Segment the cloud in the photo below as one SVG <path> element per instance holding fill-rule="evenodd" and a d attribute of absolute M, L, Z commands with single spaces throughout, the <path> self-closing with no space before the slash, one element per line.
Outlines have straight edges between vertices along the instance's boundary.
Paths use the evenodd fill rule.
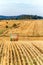
<path fill-rule="evenodd" d="M 0 15 L 13 15 L 26 14 L 32 14 L 39 15 L 43 15 L 43 0 L 0 0 Z"/>

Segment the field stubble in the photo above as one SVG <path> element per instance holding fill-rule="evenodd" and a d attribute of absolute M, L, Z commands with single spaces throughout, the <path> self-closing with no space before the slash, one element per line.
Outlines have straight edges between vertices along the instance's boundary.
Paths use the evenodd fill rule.
<path fill-rule="evenodd" d="M 24 23 L 24 20 L 20 20 L 16 21 L 17 20 L 12 20 L 8 21 L 4 20 L 3 22 L 0 22 L 0 36 L 1 34 L 0 39 L 0 65 L 43 65 L 43 20 L 26 20 Z M 16 33 L 20 34 L 19 39 L 18 41 L 10 41 L 10 36 L 9 38 L 10 33 L 13 33 L 11 34 Z M 18 25 L 19 23 L 18 29 L 17 27 L 15 28 L 11 26 L 14 24 Z M 8 27 L 6 30 L 6 25 L 8 25 Z M 6 34 L 7 36 L 8 37 L 5 36 Z M 9 23 L 6 23 L 7 22 Z"/>
<path fill-rule="evenodd" d="M 14 41 L 16 42 L 12 41 L 13 42 L 9 41 L 3 41 L 5 42 L 1 41 L 0 42 L 0 65 L 43 65 L 43 41 Z"/>

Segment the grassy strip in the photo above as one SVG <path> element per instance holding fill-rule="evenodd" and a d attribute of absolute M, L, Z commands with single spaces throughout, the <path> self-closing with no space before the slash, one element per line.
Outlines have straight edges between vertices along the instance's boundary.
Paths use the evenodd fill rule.
<path fill-rule="evenodd" d="M 4 33 L 3 32 L 6 30 L 0 30 L 0 35 Z"/>

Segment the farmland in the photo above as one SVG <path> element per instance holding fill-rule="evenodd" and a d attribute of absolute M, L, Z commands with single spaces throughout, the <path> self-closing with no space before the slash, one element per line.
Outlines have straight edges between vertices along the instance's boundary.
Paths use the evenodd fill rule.
<path fill-rule="evenodd" d="M 0 65 L 43 65 L 43 42 L 33 41 L 20 41 L 16 42 L 18 41 L 12 42 L 8 41 L 10 42 L 6 41 L 3 43 L 2 41 L 0 44 Z"/>
<path fill-rule="evenodd" d="M 0 65 L 43 65 L 43 20 L 0 20 Z M 14 40 L 16 41 L 12 40 L 14 41 L 11 41 L 11 37 L 10 39 L 12 33 L 12 35 L 15 34 L 13 35 L 17 34 L 18 36 L 18 41 Z"/>
<path fill-rule="evenodd" d="M 43 40 L 43 20 L 1 20 L 0 23 L 0 36 L 2 39 L 4 35 L 5 39 L 7 35 L 8 39 L 11 33 L 12 34 L 15 33 L 13 34 L 17 33 L 19 35 L 19 39 L 23 40 L 21 39 L 25 40 L 24 39 L 30 40 L 34 39 L 32 40 L 38 40 L 36 39 L 41 40 Z"/>

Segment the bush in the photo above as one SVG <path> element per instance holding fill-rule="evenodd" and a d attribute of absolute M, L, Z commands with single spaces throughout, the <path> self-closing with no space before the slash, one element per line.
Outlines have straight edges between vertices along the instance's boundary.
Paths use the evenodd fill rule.
<path fill-rule="evenodd" d="M 17 28 L 18 27 L 17 24 L 13 24 L 13 27 Z"/>
<path fill-rule="evenodd" d="M 7 24 L 9 23 L 7 22 L 6 22 Z"/>
<path fill-rule="evenodd" d="M 6 28 L 8 28 L 8 25 L 6 25 Z"/>

